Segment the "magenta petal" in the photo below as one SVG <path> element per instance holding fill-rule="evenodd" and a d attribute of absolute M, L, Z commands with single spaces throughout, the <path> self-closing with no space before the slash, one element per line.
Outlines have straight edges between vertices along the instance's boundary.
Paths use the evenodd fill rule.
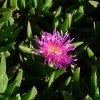
<path fill-rule="evenodd" d="M 65 68 L 70 64 L 76 61 L 75 57 L 67 53 L 73 51 L 74 51 L 75 47 L 76 46 L 72 46 L 71 44 L 73 40 L 72 38 L 71 40 L 69 36 L 71 35 L 69 33 L 65 33 L 65 35 L 63 36 L 55 29 L 54 28 L 53 34 L 46 32 L 44 32 L 41 38 L 41 39 L 40 41 L 37 37 L 36 41 L 39 45 L 39 47 L 40 49 L 36 51 L 38 54 L 42 54 L 43 55 L 45 59 L 48 63 L 49 64 L 51 63 L 55 65 L 56 68 Z"/>

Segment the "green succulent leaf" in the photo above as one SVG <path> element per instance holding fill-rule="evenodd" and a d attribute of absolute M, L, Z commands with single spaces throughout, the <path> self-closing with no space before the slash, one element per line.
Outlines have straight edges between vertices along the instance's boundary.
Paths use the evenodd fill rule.
<path fill-rule="evenodd" d="M 7 22 L 12 15 L 12 9 L 8 9 L 8 11 L 6 11 L 3 15 L 3 16 L 0 20 L 0 27 L 6 22 Z"/>
<path fill-rule="evenodd" d="M 87 51 L 88 56 L 92 61 L 96 61 L 97 59 L 93 52 L 89 47 L 87 47 L 83 48 Z"/>
<path fill-rule="evenodd" d="M 38 4 L 38 0 L 32 0 L 32 4 L 34 8 L 37 8 Z"/>
<path fill-rule="evenodd" d="M 82 18 L 84 14 L 84 6 L 80 6 L 77 11 L 75 15 L 74 14 L 73 18 L 75 22 Z"/>
<path fill-rule="evenodd" d="M 99 4 L 99 2 L 94 0 L 90 0 L 88 1 L 93 7 L 97 8 Z"/>
<path fill-rule="evenodd" d="M 5 2 L 3 4 L 2 8 L 6 8 L 7 6 L 7 0 L 5 0 Z"/>
<path fill-rule="evenodd" d="M 75 82 L 79 82 L 80 72 L 80 67 L 77 67 L 75 70 L 73 79 Z"/>
<path fill-rule="evenodd" d="M 83 99 L 86 100 L 94 100 L 88 95 Z"/>
<path fill-rule="evenodd" d="M 54 13 L 54 16 L 57 17 L 60 15 L 62 9 L 62 5 L 61 7 L 60 5 Z"/>
<path fill-rule="evenodd" d="M 0 75 L 0 93 L 4 93 L 7 87 L 8 82 L 8 78 L 6 74 L 7 73 L 3 73 L 1 74 Z"/>
<path fill-rule="evenodd" d="M 82 92 L 80 86 L 79 82 L 80 84 L 80 67 L 77 67 L 74 72 L 73 81 L 73 95 L 76 97 L 74 98 L 80 99 L 78 98 L 82 98 Z M 78 93 L 78 94 L 77 95 L 77 93 Z"/>
<path fill-rule="evenodd" d="M 42 7 L 42 11 L 46 11 L 50 8 L 52 4 L 52 0 L 45 0 L 43 6 Z"/>
<path fill-rule="evenodd" d="M 94 98 L 98 98 L 99 96 L 99 90 L 98 85 L 97 74 L 97 70 L 96 66 L 92 66 L 92 70 L 91 81 L 91 88 L 92 94 Z"/>
<path fill-rule="evenodd" d="M 66 17 L 61 26 L 61 30 L 64 32 L 65 32 L 70 28 L 72 20 L 72 14 L 66 14 Z"/>
<path fill-rule="evenodd" d="M 55 79 L 56 79 L 61 75 L 63 74 L 65 70 L 63 69 L 58 69 L 60 70 L 56 70 L 55 73 Z"/>
<path fill-rule="evenodd" d="M 37 90 L 35 86 L 33 86 L 33 88 L 27 93 L 22 96 L 22 100 L 34 100 L 36 95 L 37 95 Z"/>
<path fill-rule="evenodd" d="M 14 20 L 13 17 L 10 17 L 9 20 L 9 24 L 12 25 L 14 24 Z"/>
<path fill-rule="evenodd" d="M 16 100 L 21 100 L 21 98 L 20 94 L 17 94 L 15 98 L 13 99 Z"/>
<path fill-rule="evenodd" d="M 4 53 L 1 53 L 0 56 L 1 56 L 0 67 L 0 73 L 1 75 L 5 73 L 6 73 L 6 61 Z"/>
<path fill-rule="evenodd" d="M 52 72 L 49 78 L 49 81 L 48 86 L 49 88 L 52 84 L 54 80 L 55 76 L 55 72 L 56 71 Z"/>
<path fill-rule="evenodd" d="M 7 86 L 7 88 L 4 95 L 6 96 L 10 96 L 13 92 L 17 84 L 17 81 L 15 81 L 13 82 Z"/>
<path fill-rule="evenodd" d="M 20 69 L 18 74 L 15 80 L 16 82 L 17 80 L 17 82 L 16 86 L 19 87 L 20 87 L 21 81 L 22 81 L 23 71 L 24 70 Z"/>
<path fill-rule="evenodd" d="M 77 47 L 83 44 L 85 42 L 76 42 L 71 44 L 76 47 Z"/>
<path fill-rule="evenodd" d="M 53 27 L 56 28 L 59 24 L 59 16 L 61 12 L 62 7 L 60 5 L 55 12 L 54 10 L 54 14 Z"/>
<path fill-rule="evenodd" d="M 17 2 L 19 0 L 10 0 L 10 6 L 15 9 L 18 9 Z"/>
<path fill-rule="evenodd" d="M 23 45 L 19 45 L 19 49 L 25 53 L 34 54 L 34 51 L 30 48 L 28 47 Z"/>
<path fill-rule="evenodd" d="M 64 83 L 64 86 L 68 86 L 71 80 L 71 76 L 69 76 Z"/>
<path fill-rule="evenodd" d="M 24 9 L 26 5 L 25 0 L 18 0 L 18 5 L 19 9 L 23 10 Z"/>
<path fill-rule="evenodd" d="M 29 39 L 32 38 L 32 32 L 30 22 L 28 22 L 27 29 L 27 35 Z"/>
<path fill-rule="evenodd" d="M 57 16 L 55 19 L 54 17 L 53 23 L 53 27 L 56 28 L 59 24 L 59 18 Z"/>

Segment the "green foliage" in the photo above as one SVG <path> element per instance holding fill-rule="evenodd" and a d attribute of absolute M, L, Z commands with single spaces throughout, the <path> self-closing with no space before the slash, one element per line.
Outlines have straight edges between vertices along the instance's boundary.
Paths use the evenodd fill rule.
<path fill-rule="evenodd" d="M 49 82 L 48 87 L 50 87 L 50 86 L 54 80 L 55 74 L 55 72 L 52 72 L 49 78 Z"/>
<path fill-rule="evenodd" d="M 71 14 L 67 14 L 66 17 L 61 26 L 62 31 L 65 32 L 70 28 L 72 19 L 72 15 Z"/>
<path fill-rule="evenodd" d="M 100 78 L 99 80 L 100 72 L 100 33 L 100 13 L 99 15 L 100 7 L 100 0 L 1 0 L 0 3 L 0 100 L 100 100 Z M 74 38 L 72 45 L 76 47 L 75 53 L 73 53 L 79 61 L 75 61 L 77 65 L 72 65 L 64 69 L 56 69 L 55 66 L 46 64 L 43 57 L 39 55 L 35 52 L 37 48 L 38 49 L 35 38 L 40 37 L 43 31 L 52 32 L 54 28 L 64 33 L 66 32 L 70 33 L 70 38 Z"/>
<path fill-rule="evenodd" d="M 1 57 L 0 66 L 0 85 L 1 83 L 0 88 L 0 93 L 4 93 L 4 92 L 6 89 L 8 82 L 8 78 L 6 74 L 6 62 L 5 57 L 3 53 L 1 53 Z"/>
<path fill-rule="evenodd" d="M 0 20 L 0 27 L 6 22 L 7 22 L 12 15 L 12 9 L 6 9 L 5 7 L 4 11 L 5 10 L 4 12 L 2 8 L 1 11 L 3 15 L 3 16 Z M 6 10 L 7 10 L 7 11 L 6 12 Z"/>
<path fill-rule="evenodd" d="M 37 91 L 35 87 L 33 87 L 28 93 L 23 95 L 22 98 L 22 100 L 34 100 L 35 96 L 37 95 Z"/>
<path fill-rule="evenodd" d="M 5 90 L 7 86 L 8 80 L 8 78 L 6 74 L 4 73 L 0 75 L 0 85 L 1 83 L 0 88 L 0 93 L 4 93 Z"/>
<path fill-rule="evenodd" d="M 44 2 L 42 6 L 42 11 L 47 11 L 50 7 L 52 3 L 52 0 L 44 0 Z"/>
<path fill-rule="evenodd" d="M 18 5 L 19 9 L 24 9 L 26 4 L 25 5 L 25 0 L 18 0 Z"/>
<path fill-rule="evenodd" d="M 77 47 L 83 44 L 83 42 L 76 42 L 71 44 L 74 46 Z"/>
<path fill-rule="evenodd" d="M 99 2 L 97 1 L 91 0 L 87 1 L 93 6 L 96 8 L 98 6 Z"/>
<path fill-rule="evenodd" d="M 12 1 L 14 0 L 10 0 L 10 7 L 15 8 L 13 9 L 17 9 L 17 0 Z"/>
<path fill-rule="evenodd" d="M 75 22 L 79 20 L 84 14 L 84 10 L 83 6 L 80 6 L 73 17 L 73 18 Z"/>

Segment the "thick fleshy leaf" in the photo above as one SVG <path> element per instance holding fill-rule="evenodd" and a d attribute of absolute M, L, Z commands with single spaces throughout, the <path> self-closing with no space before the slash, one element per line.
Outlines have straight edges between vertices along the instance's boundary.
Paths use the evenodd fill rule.
<path fill-rule="evenodd" d="M 83 44 L 83 42 L 76 42 L 71 44 L 74 46 L 77 47 Z"/>
<path fill-rule="evenodd" d="M 60 5 L 55 12 L 54 10 L 54 14 L 53 27 L 56 28 L 59 24 L 59 16 L 61 12 L 62 7 Z"/>
<path fill-rule="evenodd" d="M 80 72 L 80 67 L 77 67 L 75 70 L 73 79 L 75 82 L 79 82 Z"/>
<path fill-rule="evenodd" d="M 88 56 L 92 61 L 96 61 L 97 59 L 93 52 L 89 47 L 87 47 L 83 48 L 87 51 Z"/>
<path fill-rule="evenodd" d="M 99 87 L 96 87 L 95 90 L 95 98 L 99 99 L 98 98 L 100 99 Z"/>
<path fill-rule="evenodd" d="M 16 77 L 16 78 L 13 82 L 9 84 L 6 90 L 4 95 L 6 96 L 10 96 L 12 94 L 16 87 L 18 88 L 18 86 L 19 88 L 21 83 L 23 72 L 24 71 L 20 70 L 17 76 Z"/>
<path fill-rule="evenodd" d="M 56 79 L 61 75 L 63 74 L 65 70 L 63 69 L 58 69 L 60 70 L 56 70 L 55 73 L 55 79 Z"/>
<path fill-rule="evenodd" d="M 21 100 L 21 98 L 20 94 L 17 94 L 15 98 L 13 99 L 16 100 Z"/>
<path fill-rule="evenodd" d="M 92 66 L 92 70 L 91 81 L 91 91 L 94 98 L 98 98 L 99 96 L 99 90 L 98 85 L 97 74 L 97 70 L 96 66 Z"/>
<path fill-rule="evenodd" d="M 57 16 L 55 19 L 54 17 L 53 23 L 53 27 L 56 28 L 59 24 L 59 18 Z"/>
<path fill-rule="evenodd" d="M 18 6 L 20 10 L 21 8 L 21 10 L 25 8 L 26 4 L 25 5 L 25 0 L 18 0 Z"/>
<path fill-rule="evenodd" d="M 36 8 L 38 4 L 37 5 L 38 1 L 39 0 L 32 0 L 32 4 L 34 8 Z"/>
<path fill-rule="evenodd" d="M 80 6 L 77 11 L 75 15 L 74 14 L 73 18 L 75 22 L 79 20 L 84 14 L 84 7 L 82 6 Z"/>
<path fill-rule="evenodd" d="M 71 80 L 71 76 L 69 76 L 64 83 L 65 86 L 68 86 Z"/>
<path fill-rule="evenodd" d="M 55 12 L 54 10 L 54 16 L 57 17 L 60 15 L 62 8 L 62 6 L 59 6 Z"/>
<path fill-rule="evenodd" d="M 29 39 L 32 38 L 32 32 L 30 22 L 28 22 L 27 29 L 27 35 Z"/>
<path fill-rule="evenodd" d="M 22 81 L 23 71 L 21 68 L 15 80 L 16 82 L 17 80 L 17 82 L 16 86 L 19 87 L 20 87 L 21 81 Z"/>
<path fill-rule="evenodd" d="M 13 92 L 17 84 L 17 81 L 15 81 L 13 82 L 7 86 L 7 88 L 4 95 L 6 96 L 10 96 Z"/>
<path fill-rule="evenodd" d="M 76 99 L 82 98 L 82 94 L 83 95 L 81 90 L 80 87 L 80 83 L 79 85 L 80 79 L 80 67 L 77 67 L 74 72 L 73 81 L 73 95 L 74 95 Z M 78 94 L 77 95 L 77 93 L 78 93 Z"/>
<path fill-rule="evenodd" d="M 36 95 L 37 95 L 37 90 L 35 86 L 33 86 L 33 88 L 27 93 L 22 96 L 22 100 L 34 100 Z"/>
<path fill-rule="evenodd" d="M 52 84 L 54 80 L 55 76 L 55 72 L 56 71 L 52 72 L 49 78 L 49 81 L 48 86 L 49 88 Z"/>
<path fill-rule="evenodd" d="M 7 0 L 5 0 L 5 2 L 3 4 L 2 8 L 6 8 L 7 6 Z"/>
<path fill-rule="evenodd" d="M 99 4 L 99 2 L 94 0 L 90 0 L 88 1 L 93 7 L 97 8 Z"/>
<path fill-rule="evenodd" d="M 53 0 L 45 0 L 43 6 L 42 7 L 42 11 L 45 11 L 51 7 L 52 1 Z"/>
<path fill-rule="evenodd" d="M 10 25 L 13 25 L 14 24 L 14 20 L 13 17 L 10 17 L 9 20 Z"/>
<path fill-rule="evenodd" d="M 12 15 L 12 10 L 11 9 L 7 9 L 10 10 L 4 13 L 2 18 L 0 20 L 0 26 L 2 26 L 5 22 L 9 20 L 9 19 Z"/>
<path fill-rule="evenodd" d="M 3 73 L 1 74 L 0 75 L 0 93 L 4 93 L 7 87 L 8 82 L 8 78 L 6 74 L 7 73 Z"/>
<path fill-rule="evenodd" d="M 94 100 L 88 95 L 83 99 L 86 100 Z"/>
<path fill-rule="evenodd" d="M 72 14 L 66 14 L 66 17 L 61 26 L 61 30 L 64 32 L 65 32 L 70 28 L 72 20 Z"/>
<path fill-rule="evenodd" d="M 30 48 L 23 45 L 19 45 L 19 49 L 25 53 L 34 54 L 34 51 Z"/>
<path fill-rule="evenodd" d="M 10 56 L 10 55 L 9 51 L 5 51 L 7 52 L 4 52 L 4 54 L 6 58 Z"/>
<path fill-rule="evenodd" d="M 0 66 L 0 75 L 4 74 L 5 72 L 6 74 L 6 60 L 4 54 L 5 53 L 1 53 L 1 57 Z"/>
<path fill-rule="evenodd" d="M 6 89 L 8 82 L 8 78 L 6 74 L 6 60 L 4 54 L 5 53 L 1 53 L 1 57 L 0 66 L 0 93 L 4 93 L 4 92 Z"/>
<path fill-rule="evenodd" d="M 18 0 L 10 0 L 10 6 L 15 9 L 17 9 L 18 8 L 17 3 Z"/>
<path fill-rule="evenodd" d="M 31 15 L 35 15 L 35 8 L 33 7 L 31 7 L 29 13 Z"/>

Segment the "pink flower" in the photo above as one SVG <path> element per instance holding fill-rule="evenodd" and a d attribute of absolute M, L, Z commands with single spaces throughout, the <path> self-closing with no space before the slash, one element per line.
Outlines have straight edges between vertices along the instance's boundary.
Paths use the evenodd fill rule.
<path fill-rule="evenodd" d="M 63 36 L 55 29 L 53 32 L 53 34 L 46 32 L 44 32 L 41 38 L 41 40 L 38 38 L 36 38 L 36 41 L 39 45 L 39 50 L 35 51 L 39 54 L 42 54 L 47 62 L 49 63 L 47 64 L 51 64 L 55 65 L 56 68 L 66 68 L 68 65 L 73 64 L 76 59 L 75 58 L 75 57 L 70 54 L 69 53 L 73 51 L 75 48 L 75 46 L 73 46 L 72 47 L 71 42 L 74 40 L 69 38 L 69 34 L 67 33 L 66 32 L 64 36 Z"/>

